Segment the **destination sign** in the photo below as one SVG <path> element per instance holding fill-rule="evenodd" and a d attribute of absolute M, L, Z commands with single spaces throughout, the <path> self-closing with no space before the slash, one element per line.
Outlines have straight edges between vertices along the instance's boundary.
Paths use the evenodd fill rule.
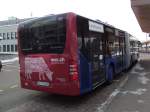
<path fill-rule="evenodd" d="M 91 31 L 100 32 L 104 33 L 104 26 L 101 24 L 91 21 L 89 21 L 89 30 Z"/>

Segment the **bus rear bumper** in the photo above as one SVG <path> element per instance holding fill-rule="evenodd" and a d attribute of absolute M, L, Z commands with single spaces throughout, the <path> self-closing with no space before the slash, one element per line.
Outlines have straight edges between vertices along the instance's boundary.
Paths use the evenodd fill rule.
<path fill-rule="evenodd" d="M 48 86 L 43 86 L 37 85 L 37 82 L 35 81 L 31 81 L 21 80 L 21 87 L 25 89 L 35 90 L 40 91 L 47 92 L 53 94 L 67 95 L 70 96 L 79 96 L 80 94 L 80 89 L 78 81 L 71 82 L 65 83 L 57 83 L 51 84 Z"/>

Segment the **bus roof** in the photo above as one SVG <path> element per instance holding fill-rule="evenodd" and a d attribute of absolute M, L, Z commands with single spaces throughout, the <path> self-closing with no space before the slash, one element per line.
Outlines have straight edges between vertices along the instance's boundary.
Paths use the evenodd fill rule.
<path fill-rule="evenodd" d="M 71 13 L 77 16 L 80 16 L 81 17 L 92 21 L 106 26 L 109 27 L 113 28 L 120 31 L 126 32 L 126 31 L 119 29 L 105 22 L 103 22 L 100 20 L 95 20 L 82 16 L 79 15 L 72 12 L 68 12 L 66 13 L 58 14 L 54 15 L 56 14 L 52 14 L 42 17 L 37 17 L 23 22 L 19 24 L 19 27 L 26 25 L 24 26 L 29 25 L 30 25 L 30 24 L 40 20 L 45 19 L 50 17 L 54 17 L 55 16 L 56 17 L 62 15 L 66 15 L 70 13 L 71 15 Z"/>

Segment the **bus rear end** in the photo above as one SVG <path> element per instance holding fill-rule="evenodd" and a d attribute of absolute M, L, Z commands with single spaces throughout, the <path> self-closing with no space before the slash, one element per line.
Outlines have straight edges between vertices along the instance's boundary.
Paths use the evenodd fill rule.
<path fill-rule="evenodd" d="M 51 93 L 61 94 L 68 95 L 79 95 L 80 93 L 78 66 L 77 40 L 76 25 L 76 18 L 75 14 L 71 13 L 67 13 L 67 14 L 56 15 L 39 18 L 25 22 L 20 24 L 18 30 L 18 49 L 19 53 L 20 73 L 21 87 L 27 89 L 43 91 Z"/>

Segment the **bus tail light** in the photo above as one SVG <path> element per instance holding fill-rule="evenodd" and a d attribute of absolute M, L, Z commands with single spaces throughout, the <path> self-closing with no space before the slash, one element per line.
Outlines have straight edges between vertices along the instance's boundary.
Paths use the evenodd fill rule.
<path fill-rule="evenodd" d="M 72 81 L 73 80 L 78 80 L 78 68 L 77 64 L 75 64 L 71 63 L 69 66 L 69 73 Z"/>

